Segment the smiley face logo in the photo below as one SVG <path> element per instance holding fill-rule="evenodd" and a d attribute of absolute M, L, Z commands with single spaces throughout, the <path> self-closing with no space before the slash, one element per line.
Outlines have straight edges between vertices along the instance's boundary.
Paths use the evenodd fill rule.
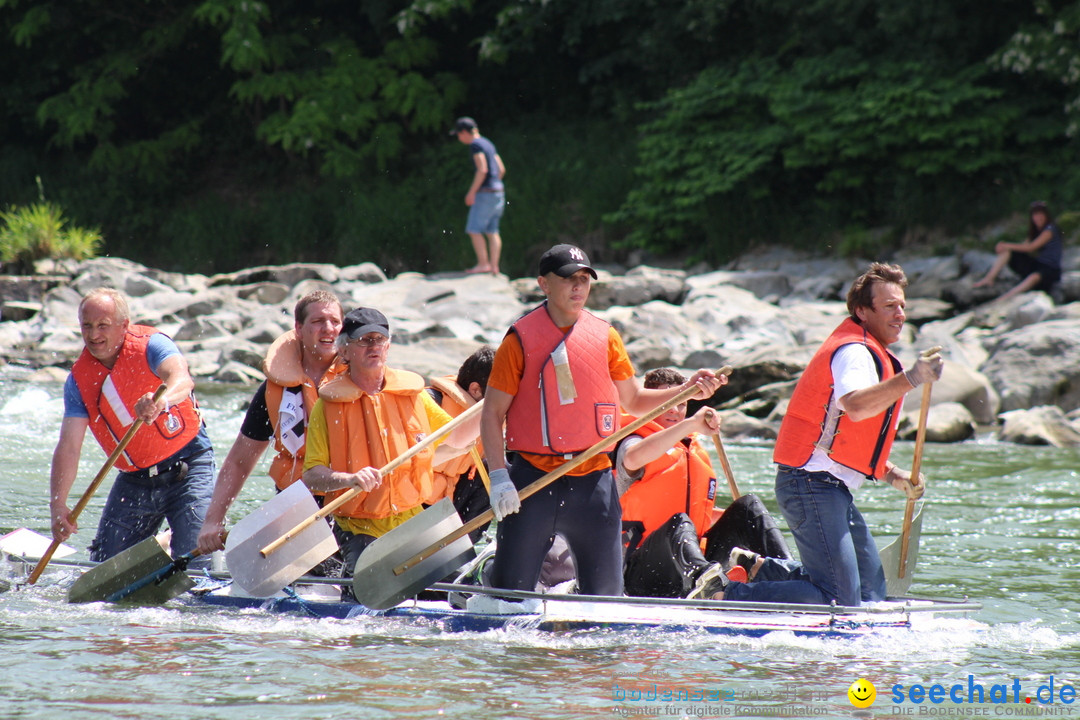
<path fill-rule="evenodd" d="M 853 683 L 848 690 L 848 696 L 849 700 L 854 707 L 863 709 L 867 708 L 873 704 L 876 698 L 876 688 L 872 683 L 865 679 L 860 678 Z"/>

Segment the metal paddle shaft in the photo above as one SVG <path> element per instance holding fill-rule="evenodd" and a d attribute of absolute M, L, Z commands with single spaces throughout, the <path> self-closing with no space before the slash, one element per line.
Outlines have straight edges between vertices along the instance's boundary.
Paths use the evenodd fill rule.
<path fill-rule="evenodd" d="M 417 454 L 445 436 L 480 412 L 483 406 L 483 399 L 457 417 L 431 433 L 421 441 L 378 470 L 380 475 L 384 477 Z M 327 503 L 317 512 L 310 516 L 283 535 L 259 550 L 263 557 L 268 557 L 294 537 L 318 521 L 330 515 L 337 509 L 351 500 L 364 490 L 358 487 L 353 487 L 332 501 Z"/>
<path fill-rule="evenodd" d="M 393 606 L 446 575 L 446 567 L 455 558 L 469 558 L 460 548 L 467 547 L 471 553 L 471 543 L 467 537 L 470 532 L 486 525 L 495 516 L 490 509 L 463 525 L 460 518 L 437 509 L 437 504 L 378 539 L 361 554 L 354 573 L 354 594 L 361 603 L 373 609 L 385 609 Z M 673 407 L 689 399 L 699 391 L 696 385 L 684 390 L 647 414 L 599 442 L 518 492 L 523 501 L 564 475 Z M 718 374 L 729 374 L 732 368 L 724 367 Z"/>
<path fill-rule="evenodd" d="M 136 418 L 130 427 L 105 462 L 69 515 L 70 520 L 74 522 L 85 508 L 106 476 L 124 451 L 138 430 L 144 423 L 141 418 Z M 54 539 L 50 546 L 30 575 L 27 580 L 27 584 L 35 584 L 61 543 L 59 539 Z M 157 402 L 166 391 L 165 383 L 159 385 L 153 396 L 153 401 Z"/>

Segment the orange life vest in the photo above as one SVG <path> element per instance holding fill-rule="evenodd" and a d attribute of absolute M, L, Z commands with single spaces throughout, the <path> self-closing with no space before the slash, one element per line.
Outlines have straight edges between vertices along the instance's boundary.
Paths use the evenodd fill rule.
<path fill-rule="evenodd" d="M 881 381 L 887 380 L 903 369 L 900 363 L 876 338 L 848 317 L 826 340 L 812 358 L 797 384 L 782 423 L 774 450 L 774 462 L 792 467 L 801 467 L 808 462 L 815 448 L 825 450 L 833 461 L 876 479 L 882 477 L 897 430 L 901 400 L 874 417 L 858 422 L 852 421 L 845 413 L 841 413 L 833 438 L 822 437 L 829 403 L 833 390 L 831 363 L 834 354 L 844 345 L 855 343 L 863 344 L 872 353 Z"/>
<path fill-rule="evenodd" d="M 263 366 L 267 379 L 265 393 L 265 401 L 271 425 L 274 431 L 276 456 L 272 460 L 268 473 L 280 491 L 299 480 L 302 475 L 305 450 L 303 446 L 295 455 L 286 448 L 281 439 L 280 411 L 285 389 L 299 387 L 301 392 L 305 426 L 318 397 L 316 385 L 303 371 L 301 346 L 294 330 L 290 330 L 279 337 L 269 348 Z M 335 360 L 322 379 L 323 384 L 341 373 L 348 367 Z"/>
<path fill-rule="evenodd" d="M 107 455 L 111 455 L 136 418 L 134 411 L 135 402 L 149 392 L 153 393 L 162 382 L 149 366 L 146 350 L 151 336 L 158 332 L 154 328 L 140 325 L 130 325 L 115 364 L 109 369 L 84 349 L 72 368 L 72 374 L 89 416 L 91 431 Z M 140 428 L 115 463 L 120 470 L 131 472 L 150 467 L 182 450 L 199 432 L 201 420 L 192 396 L 171 407 L 147 427 Z"/>
<path fill-rule="evenodd" d="M 519 319 L 511 328 L 521 340 L 524 357 L 524 367 L 521 381 L 507 413 L 506 441 L 507 449 L 541 455 L 567 455 L 585 450 L 615 432 L 618 421 L 618 394 L 609 372 L 608 357 L 609 324 L 584 309 L 574 325 L 566 332 L 559 329 L 552 320 L 544 304 Z"/>
<path fill-rule="evenodd" d="M 471 453 L 465 453 L 433 467 L 433 487 L 431 497 L 425 500 L 425 504 L 432 504 L 445 497 L 452 500 L 457 483 L 461 476 L 467 474 L 471 478 L 477 472 Z M 455 375 L 431 379 L 431 386 L 440 392 L 442 396 L 440 406 L 452 417 L 456 417 L 477 402 L 457 385 Z M 481 455 L 483 451 L 481 443 L 477 442 L 476 446 Z"/>
<path fill-rule="evenodd" d="M 716 481 L 708 454 L 699 441 L 699 436 L 695 433 L 690 436 L 689 445 L 679 442 L 660 457 L 645 465 L 643 477 L 632 484 L 620 499 L 624 522 L 640 521 L 644 527 L 645 538 L 677 513 L 685 512 L 694 524 L 698 536 L 702 538 L 712 523 L 715 503 Z M 659 423 L 652 421 L 641 427 L 634 433 L 645 438 L 664 429 Z M 623 426 L 634 420 L 624 416 Z"/>
<path fill-rule="evenodd" d="M 383 390 L 374 396 L 364 393 L 345 373 L 322 385 L 319 390 L 327 426 L 331 469 L 340 472 L 355 472 L 367 466 L 380 468 L 423 440 L 430 432 L 428 417 L 420 395 L 424 390 L 424 379 L 414 373 L 386 368 Z M 433 448 L 427 447 L 383 479 L 381 485 L 373 491 L 360 493 L 336 511 L 335 515 L 354 518 L 385 518 L 418 507 L 431 493 Z M 343 489 L 326 494 L 329 501 L 348 490 Z"/>

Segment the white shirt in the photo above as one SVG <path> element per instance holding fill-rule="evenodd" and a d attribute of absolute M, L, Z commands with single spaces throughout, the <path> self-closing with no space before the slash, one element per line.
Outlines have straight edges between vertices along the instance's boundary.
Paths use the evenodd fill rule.
<path fill-rule="evenodd" d="M 862 473 L 835 462 L 821 447 L 830 447 L 843 406 L 840 399 L 852 392 L 881 383 L 871 351 L 862 343 L 852 343 L 843 346 L 834 354 L 830 365 L 833 381 L 833 392 L 829 400 L 823 432 L 810 458 L 802 469 L 813 472 L 827 472 L 843 482 L 850 490 L 856 490 L 865 482 L 866 476 Z"/>

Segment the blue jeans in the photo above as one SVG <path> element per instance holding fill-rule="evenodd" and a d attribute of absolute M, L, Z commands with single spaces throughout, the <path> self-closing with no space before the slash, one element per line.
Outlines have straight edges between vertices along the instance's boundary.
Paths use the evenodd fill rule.
<path fill-rule="evenodd" d="M 212 449 L 208 448 L 184 457 L 184 450 L 175 457 L 182 465 L 151 478 L 142 473 L 121 472 L 114 483 L 102 513 L 96 536 L 90 547 L 90 560 L 104 561 L 157 533 L 163 521 L 167 521 L 172 531 L 171 552 L 174 557 L 193 551 L 213 493 L 215 473 L 215 461 Z M 209 557 L 192 561 L 193 568 L 209 564 Z"/>
<path fill-rule="evenodd" d="M 476 192 L 474 205 L 470 206 L 465 229 L 466 233 L 478 233 L 487 235 L 499 233 L 499 223 L 505 207 L 505 192 Z"/>
<path fill-rule="evenodd" d="M 876 545 L 846 485 L 827 473 L 780 466 L 776 478 L 777 499 L 797 546 L 801 562 L 766 558 L 752 583 L 730 583 L 724 599 L 773 602 L 828 604 L 834 600 L 841 606 L 856 606 L 863 602 L 884 600 L 886 593 L 886 580 Z"/>

